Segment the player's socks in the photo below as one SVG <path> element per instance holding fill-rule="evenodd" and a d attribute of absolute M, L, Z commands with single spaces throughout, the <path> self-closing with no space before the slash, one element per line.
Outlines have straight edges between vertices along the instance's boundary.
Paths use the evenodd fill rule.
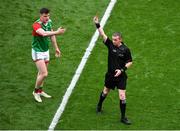
<path fill-rule="evenodd" d="M 42 91 L 42 87 L 36 87 L 35 89 L 35 93 L 41 93 Z"/>
<path fill-rule="evenodd" d="M 44 87 L 40 86 L 39 89 L 39 93 L 42 93 L 43 90 L 41 89 Z"/>
<path fill-rule="evenodd" d="M 35 93 L 39 93 L 39 88 L 35 88 L 34 91 Z"/>

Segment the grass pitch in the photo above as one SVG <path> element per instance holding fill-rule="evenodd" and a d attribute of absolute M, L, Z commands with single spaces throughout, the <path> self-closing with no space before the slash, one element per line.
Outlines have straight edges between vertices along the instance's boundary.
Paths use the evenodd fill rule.
<path fill-rule="evenodd" d="M 103 115 L 96 115 L 95 109 L 99 96 L 99 94 L 103 87 L 104 75 L 107 68 L 107 50 L 100 38 L 90 57 L 64 112 L 56 129 L 118 129 L 116 130 L 125 129 L 180 129 L 180 100 L 180 89 L 179 91 L 180 81 L 180 61 L 179 57 L 180 53 L 179 37 L 180 27 L 180 2 L 176 0 L 130 0 L 124 1 L 118 0 L 118 1 L 105 27 L 105 31 L 110 38 L 113 31 L 119 31 L 123 33 L 124 41 L 128 45 L 132 52 L 133 60 L 133 64 L 132 68 L 128 70 L 127 105 L 127 114 L 133 123 L 131 126 L 125 126 L 119 122 L 119 103 L 117 91 L 112 91 L 104 102 L 104 111 Z M 0 129 L 47 129 L 65 92 L 89 42 L 95 30 L 95 27 L 92 22 L 92 18 L 98 10 L 100 18 L 102 16 L 110 0 L 93 0 L 89 1 L 85 0 L 76 1 L 68 0 L 55 0 L 47 1 L 33 0 L 31 1 L 7 0 L 0 3 L 1 20 L 0 23 L 0 33 L 1 37 L 0 42 L 0 111 Z M 36 103 L 32 96 L 36 74 L 36 69 L 34 64 L 31 59 L 31 39 L 32 24 L 38 17 L 38 10 L 42 7 L 48 7 L 51 11 L 51 18 L 53 21 L 55 30 L 59 26 L 67 27 L 67 32 L 62 36 L 58 37 L 58 39 L 62 53 L 62 59 L 55 59 L 53 50 L 51 47 L 51 61 L 49 67 L 49 75 L 45 83 L 44 89 L 53 96 L 53 99 L 44 99 L 42 104 Z"/>

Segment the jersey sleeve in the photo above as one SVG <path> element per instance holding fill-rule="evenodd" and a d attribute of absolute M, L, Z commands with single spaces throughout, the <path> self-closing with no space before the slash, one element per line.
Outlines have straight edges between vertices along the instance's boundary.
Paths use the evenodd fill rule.
<path fill-rule="evenodd" d="M 126 63 L 131 62 L 132 62 L 132 58 L 131 53 L 129 47 L 128 49 L 127 47 L 125 56 L 126 58 Z"/>
<path fill-rule="evenodd" d="M 109 48 L 112 43 L 112 42 L 109 38 L 109 37 L 105 40 L 107 41 L 103 41 L 105 45 Z"/>
<path fill-rule="evenodd" d="M 34 23 L 33 26 L 33 30 L 36 31 L 40 28 L 41 28 L 41 25 L 38 23 Z"/>

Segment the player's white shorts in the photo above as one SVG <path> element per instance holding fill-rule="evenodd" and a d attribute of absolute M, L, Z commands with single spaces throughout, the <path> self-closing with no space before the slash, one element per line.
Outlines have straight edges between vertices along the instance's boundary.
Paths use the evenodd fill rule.
<path fill-rule="evenodd" d="M 45 62 L 49 62 L 50 59 L 49 50 L 45 52 L 36 52 L 33 48 L 32 51 L 32 58 L 34 62 L 38 61 L 39 60 L 44 60 Z"/>

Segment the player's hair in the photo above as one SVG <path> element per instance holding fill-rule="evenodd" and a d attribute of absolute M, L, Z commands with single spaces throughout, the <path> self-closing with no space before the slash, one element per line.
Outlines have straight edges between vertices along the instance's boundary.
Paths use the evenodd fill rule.
<path fill-rule="evenodd" d="M 41 8 L 40 10 L 40 14 L 47 14 L 51 11 L 49 9 L 45 8 Z"/>
<path fill-rule="evenodd" d="M 116 37 L 117 36 L 121 39 L 122 38 L 122 34 L 120 32 L 116 32 L 112 34 L 114 35 L 112 36 Z"/>

